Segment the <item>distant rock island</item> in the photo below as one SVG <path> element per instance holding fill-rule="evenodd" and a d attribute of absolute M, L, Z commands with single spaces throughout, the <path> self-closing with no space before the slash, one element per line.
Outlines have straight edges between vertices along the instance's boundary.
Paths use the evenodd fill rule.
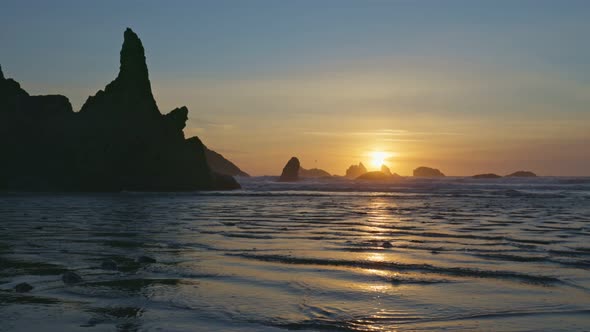
<path fill-rule="evenodd" d="M 538 176 L 534 173 L 530 171 L 517 171 L 515 172 L 505 176 L 508 177 L 536 177 Z"/>
<path fill-rule="evenodd" d="M 124 40 L 120 55 L 120 68 L 118 76 L 102 90 L 87 99 L 79 112 L 74 112 L 68 99 L 61 95 L 31 96 L 14 80 L 5 78 L 0 68 L 0 151 L 2 158 L 0 165 L 0 190 L 27 191 L 166 191 L 235 189 L 241 187 L 231 176 L 213 172 L 206 159 L 206 148 L 197 136 L 185 139 L 183 129 L 187 120 L 188 111 L 186 107 L 177 108 L 164 115 L 160 113 L 153 96 L 143 47 L 139 38 L 130 28 L 124 32 Z"/>
<path fill-rule="evenodd" d="M 357 176 L 357 180 L 381 181 L 385 181 L 390 180 L 399 179 L 403 178 L 399 175 L 394 173 L 395 174 L 388 174 L 381 171 L 372 171 L 364 174 L 358 177 Z"/>
<path fill-rule="evenodd" d="M 302 168 L 304 167 L 300 167 L 299 172 L 299 176 L 303 178 L 326 178 L 331 177 L 331 174 L 324 170 L 318 168 L 306 169 Z"/>
<path fill-rule="evenodd" d="M 426 167 L 422 166 L 415 169 L 414 168 L 413 175 L 415 177 L 443 177 L 445 176 L 440 170 L 428 167 Z"/>
<path fill-rule="evenodd" d="M 396 173 L 392 173 L 389 168 L 385 165 L 382 165 L 380 171 L 375 171 L 367 172 L 363 174 L 356 178 L 357 180 L 380 181 L 384 181 L 397 179 L 401 179 L 402 177 Z"/>
<path fill-rule="evenodd" d="M 297 157 L 292 157 L 287 163 L 284 167 L 281 175 L 278 181 L 283 182 L 294 182 L 299 180 L 300 161 L 299 161 Z"/>
<path fill-rule="evenodd" d="M 220 174 L 232 176 L 236 176 L 249 177 L 250 175 L 243 171 L 236 165 L 227 159 L 222 155 L 206 147 L 205 148 L 205 154 L 207 162 L 211 169 L 215 172 Z"/>
<path fill-rule="evenodd" d="M 326 171 L 318 168 L 306 169 L 302 167 L 297 157 L 292 157 L 287 163 L 283 169 L 282 173 L 279 179 L 280 182 L 291 182 L 298 181 L 305 178 L 332 178 L 332 175 Z"/>
<path fill-rule="evenodd" d="M 352 165 L 346 170 L 346 174 L 345 177 L 355 179 L 364 174 L 368 172 L 366 168 L 361 161 L 360 161 L 358 165 Z"/>
<path fill-rule="evenodd" d="M 472 176 L 473 178 L 480 179 L 492 179 L 501 178 L 501 176 L 493 173 L 486 173 L 484 174 L 479 174 Z"/>

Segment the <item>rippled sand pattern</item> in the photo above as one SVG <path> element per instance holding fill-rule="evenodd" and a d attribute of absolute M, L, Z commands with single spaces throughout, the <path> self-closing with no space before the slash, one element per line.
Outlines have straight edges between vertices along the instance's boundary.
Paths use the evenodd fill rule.
<path fill-rule="evenodd" d="M 259 178 L 246 181 L 244 191 L 202 194 L 165 194 L 145 193 L 53 195 L 45 194 L 2 194 L 0 204 L 0 331 L 69 330 L 118 331 L 307 330 L 366 331 L 415 330 L 590 331 L 590 186 L 587 181 L 555 181 L 534 186 L 528 183 L 485 185 L 447 181 L 437 182 L 410 182 L 398 187 L 380 187 L 363 190 L 355 183 L 275 185 Z M 80 284 L 65 285 L 60 275 L 72 270 L 84 278 Z M 24 281 L 35 287 L 29 293 L 16 293 L 13 287 Z M 107 259 L 116 262 L 116 270 L 100 266 Z M 155 258 L 156 262 L 138 261 L 140 256 Z"/>

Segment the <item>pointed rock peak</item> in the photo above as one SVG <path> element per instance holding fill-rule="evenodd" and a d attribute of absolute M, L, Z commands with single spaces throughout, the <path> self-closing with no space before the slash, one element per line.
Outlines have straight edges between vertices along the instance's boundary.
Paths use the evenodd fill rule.
<path fill-rule="evenodd" d="M 102 113 L 139 116 L 159 117 L 161 115 L 154 99 L 151 89 L 145 55 L 143 46 L 140 39 L 131 29 L 127 28 L 124 33 L 124 40 L 120 54 L 120 70 L 116 79 L 108 84 L 103 91 L 99 91 L 95 96 L 90 96 L 79 112 L 81 113 L 89 112 L 97 114 Z"/>
<path fill-rule="evenodd" d="M 148 80 L 148 72 L 144 50 L 142 43 L 138 36 L 129 28 L 127 28 L 124 33 L 124 40 L 120 54 L 120 67 L 119 78 L 138 80 Z"/>
<path fill-rule="evenodd" d="M 170 126 L 176 130 L 181 132 L 184 128 L 187 120 L 188 120 L 188 110 L 186 106 L 182 106 L 184 107 L 177 108 L 173 110 L 169 113 L 164 116 L 164 117 Z"/>
<path fill-rule="evenodd" d="M 287 163 L 283 169 L 282 173 L 278 181 L 285 182 L 297 181 L 299 176 L 300 164 L 298 158 L 294 157 L 292 157 Z"/>

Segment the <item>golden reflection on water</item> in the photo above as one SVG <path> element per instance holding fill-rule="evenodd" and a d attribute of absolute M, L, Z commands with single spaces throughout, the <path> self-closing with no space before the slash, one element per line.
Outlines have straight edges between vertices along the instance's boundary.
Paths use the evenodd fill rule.
<path fill-rule="evenodd" d="M 384 262 L 386 257 L 383 253 L 375 252 L 371 252 L 373 253 L 367 253 L 365 260 L 373 262 Z"/>

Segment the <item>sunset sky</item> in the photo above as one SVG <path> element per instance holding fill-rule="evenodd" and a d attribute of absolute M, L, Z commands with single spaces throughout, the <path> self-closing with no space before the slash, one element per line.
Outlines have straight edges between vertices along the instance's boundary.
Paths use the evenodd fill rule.
<path fill-rule="evenodd" d="M 70 98 L 75 110 L 116 76 L 124 28 L 131 27 L 143 40 L 155 96 L 162 113 L 186 104 L 190 111 L 185 134 L 199 136 L 207 146 L 216 150 L 253 175 L 277 175 L 291 156 L 298 156 L 305 168 L 319 167 L 336 174 L 343 174 L 348 166 L 361 161 L 372 168 L 370 154 L 376 151 L 388 153 L 386 164 L 400 175 L 409 175 L 416 166 L 434 166 L 450 176 L 492 172 L 502 174 L 524 169 L 543 175 L 590 175 L 590 1 L 471 1 L 359 1 L 275 1 L 27 1 L 3 0 L 0 6 L 0 64 L 6 76 L 16 79 L 30 94 L 62 94 Z"/>

